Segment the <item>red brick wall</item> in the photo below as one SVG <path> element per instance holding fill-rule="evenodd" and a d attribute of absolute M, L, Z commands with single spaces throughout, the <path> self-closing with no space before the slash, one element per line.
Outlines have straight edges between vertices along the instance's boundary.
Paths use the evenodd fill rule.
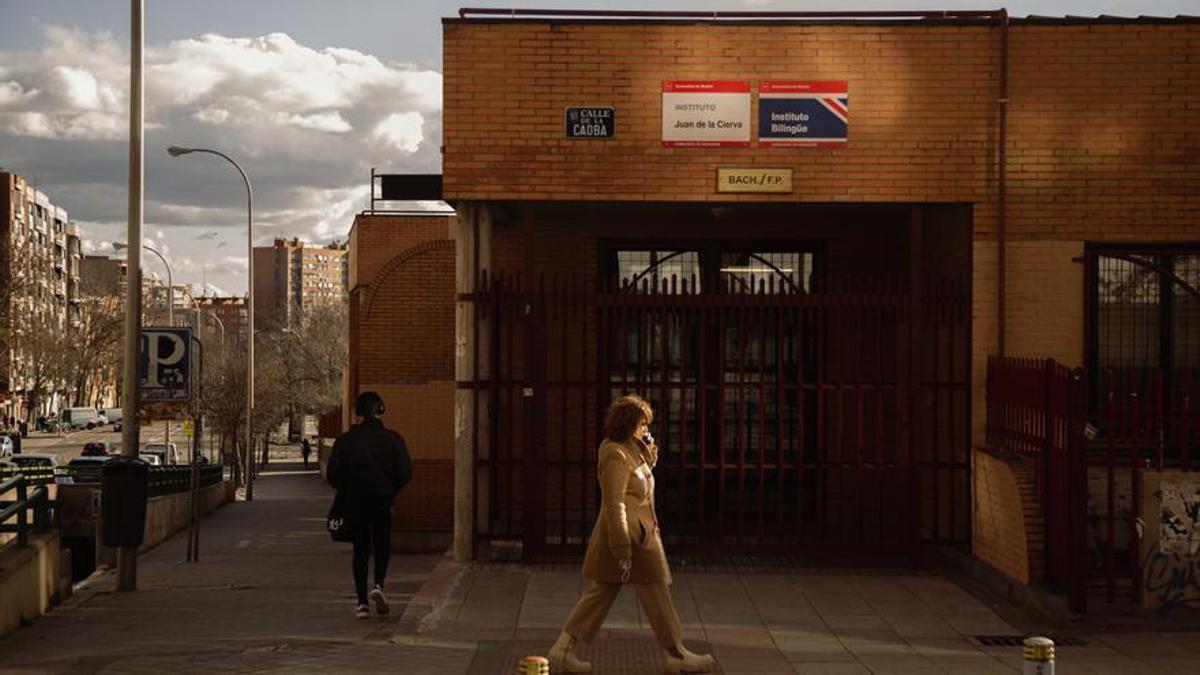
<path fill-rule="evenodd" d="M 720 195 L 721 201 L 963 201 L 976 203 L 976 238 L 995 237 L 996 105 L 1000 34 L 995 27 L 955 25 L 830 26 L 500 21 L 444 21 L 445 194 L 460 199 L 632 200 L 714 200 L 716 168 L 726 166 L 791 167 L 798 187 L 794 195 Z M 1014 236 L 1047 239 L 1126 235 L 1135 223 L 1144 238 L 1196 238 L 1200 225 L 1191 215 L 1200 201 L 1194 188 L 1200 172 L 1194 159 L 1200 147 L 1200 73 L 1184 66 L 1200 56 L 1195 24 L 1030 25 L 1017 22 L 1011 29 L 1009 135 L 1010 230 Z M 835 149 L 741 148 L 667 148 L 661 146 L 661 83 L 668 79 L 802 79 L 848 80 L 850 101 L 849 145 Z M 615 139 L 571 142 L 563 137 L 563 109 L 570 105 L 610 105 L 618 110 Z M 753 114 L 751 138 L 758 138 Z"/>
<path fill-rule="evenodd" d="M 350 280 L 356 311 L 351 312 L 351 363 L 348 374 L 358 391 L 347 390 L 347 418 L 359 391 L 379 391 L 388 407 L 382 421 L 404 434 L 413 462 L 413 480 L 396 500 L 394 527 L 398 532 L 450 532 L 453 521 L 453 472 L 454 316 L 455 310 L 453 218 L 443 215 L 359 215 L 350 234 Z"/>

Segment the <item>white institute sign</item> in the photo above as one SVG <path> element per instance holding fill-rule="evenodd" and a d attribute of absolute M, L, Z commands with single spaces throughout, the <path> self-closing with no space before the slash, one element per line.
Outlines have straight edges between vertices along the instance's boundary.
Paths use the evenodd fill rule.
<path fill-rule="evenodd" d="M 738 81 L 688 81 L 672 80 L 663 82 L 662 97 L 662 142 L 665 147 L 748 147 L 750 143 L 750 124 L 751 106 L 750 83 Z"/>

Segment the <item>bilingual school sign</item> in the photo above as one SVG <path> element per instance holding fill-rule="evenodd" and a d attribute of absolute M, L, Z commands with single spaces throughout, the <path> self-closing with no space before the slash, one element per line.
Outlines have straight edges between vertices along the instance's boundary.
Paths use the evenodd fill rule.
<path fill-rule="evenodd" d="M 846 81 L 766 81 L 759 84 L 759 147 L 838 147 L 846 144 L 848 128 L 848 89 Z"/>
<path fill-rule="evenodd" d="M 750 143 L 751 99 L 749 82 L 733 81 L 689 81 L 673 80 L 663 82 L 662 97 L 662 142 L 665 147 L 748 147 Z"/>

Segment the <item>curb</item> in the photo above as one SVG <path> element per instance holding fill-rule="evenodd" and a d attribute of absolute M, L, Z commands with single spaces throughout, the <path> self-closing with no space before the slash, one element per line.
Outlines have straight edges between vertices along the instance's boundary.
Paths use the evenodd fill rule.
<path fill-rule="evenodd" d="M 433 630 L 447 605 L 463 586 L 464 579 L 472 569 L 472 564 L 455 562 L 448 553 L 438 564 L 428 578 L 407 604 L 405 610 L 396 626 L 392 641 L 408 641 L 404 636 L 410 638 Z"/>

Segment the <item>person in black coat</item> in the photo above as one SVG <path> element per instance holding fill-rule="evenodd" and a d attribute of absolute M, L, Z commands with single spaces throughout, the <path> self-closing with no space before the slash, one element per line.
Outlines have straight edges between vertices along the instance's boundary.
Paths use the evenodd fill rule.
<path fill-rule="evenodd" d="M 385 427 L 379 418 L 385 411 L 384 402 L 377 392 L 361 393 L 356 401 L 355 413 L 363 419 L 335 440 L 327 466 L 326 476 L 329 483 L 341 493 L 345 502 L 347 517 L 354 533 L 352 566 L 357 597 L 356 616 L 361 619 L 369 618 L 368 598 L 379 614 L 386 615 L 390 609 L 383 587 L 390 558 L 391 509 L 396 494 L 407 485 L 411 477 L 411 462 L 403 436 Z M 368 557 L 374 552 L 374 584 L 368 595 L 367 586 Z"/>

